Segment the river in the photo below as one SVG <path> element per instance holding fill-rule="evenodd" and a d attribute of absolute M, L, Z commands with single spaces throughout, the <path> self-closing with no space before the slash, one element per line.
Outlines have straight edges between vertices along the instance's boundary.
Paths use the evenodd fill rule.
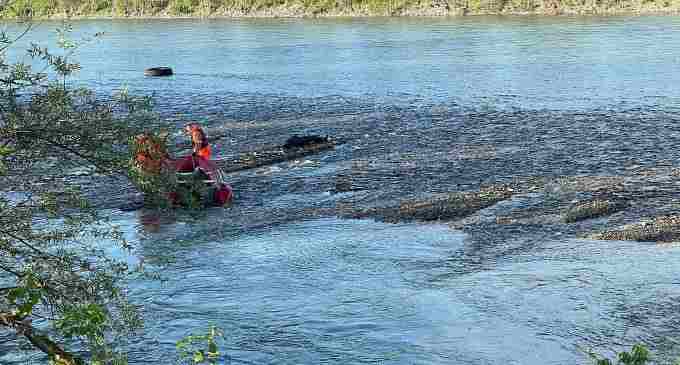
<path fill-rule="evenodd" d="M 661 161 L 674 166 L 680 155 L 676 147 L 680 141 L 680 17 L 491 17 L 431 18 L 75 21 L 75 37 L 104 32 L 102 39 L 90 42 L 76 53 L 83 67 L 76 80 L 106 95 L 125 87 L 133 94 L 153 95 L 157 110 L 172 128 L 193 120 L 229 134 L 214 144 L 219 157 L 284 142 L 293 133 L 328 134 L 348 141 L 334 150 L 299 161 L 231 175 L 237 201 L 230 209 L 211 209 L 198 219 L 179 212 L 171 217 L 147 211 L 110 211 L 136 247 L 134 259 L 160 269 L 165 281 L 137 281 L 129 286 L 132 300 L 144 306 L 146 329 L 129 343 L 131 364 L 165 364 L 179 338 L 213 324 L 226 331 L 223 362 L 238 364 L 588 364 L 587 350 L 610 355 L 641 341 L 661 359 L 680 356 L 680 278 L 680 249 L 677 245 L 579 239 L 580 224 L 494 224 L 496 212 L 535 204 L 536 195 L 521 197 L 483 211 L 476 222 L 456 230 L 446 222 L 393 224 L 342 218 L 336 212 L 346 206 L 371 207 L 432 193 L 476 189 L 483 183 L 505 182 L 521 176 L 624 175 L 632 166 L 655 167 Z M 54 43 L 56 23 L 44 22 L 33 31 L 35 39 Z M 173 66 L 176 75 L 168 78 L 143 77 L 144 67 Z M 338 193 L 338 180 L 349 179 L 354 188 Z M 7 354 L 0 361 L 23 363 Z M 680 197 L 671 191 L 669 201 Z"/>

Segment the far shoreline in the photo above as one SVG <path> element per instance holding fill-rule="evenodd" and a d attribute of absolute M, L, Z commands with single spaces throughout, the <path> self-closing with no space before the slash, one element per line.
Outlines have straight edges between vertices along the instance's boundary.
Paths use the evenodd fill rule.
<path fill-rule="evenodd" d="M 181 20 L 276 19 L 329 19 L 400 18 L 429 18 L 438 19 L 492 16 L 523 17 L 616 17 L 627 16 L 631 17 L 642 16 L 680 16 L 680 8 L 661 8 L 653 6 L 649 6 L 637 9 L 593 8 L 570 8 L 529 11 L 503 11 L 499 12 L 481 11 L 472 11 L 462 8 L 440 8 L 436 7 L 405 9 L 390 13 L 372 12 L 362 9 L 349 11 L 345 9 L 311 13 L 303 9 L 286 7 L 261 9 L 254 11 L 219 11 L 205 15 L 197 14 L 172 14 L 163 12 L 151 15 L 147 14 L 131 14 L 123 15 L 101 14 L 74 14 L 62 13 L 45 16 L 28 16 L 24 17 L 10 16 L 0 16 L 0 19 L 20 21 L 30 20 L 47 21 L 72 20 Z"/>

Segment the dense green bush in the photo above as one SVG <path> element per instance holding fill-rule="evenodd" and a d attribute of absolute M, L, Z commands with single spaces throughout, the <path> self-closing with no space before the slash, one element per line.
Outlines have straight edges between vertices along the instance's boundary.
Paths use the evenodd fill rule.
<path fill-rule="evenodd" d="M 189 0 L 173 0 L 171 3 L 171 13 L 179 15 L 188 15 L 193 13 L 195 8 L 195 1 Z"/>

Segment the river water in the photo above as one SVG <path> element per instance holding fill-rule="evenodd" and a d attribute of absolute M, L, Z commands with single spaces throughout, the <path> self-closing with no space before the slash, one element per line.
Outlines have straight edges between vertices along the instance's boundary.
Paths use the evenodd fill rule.
<path fill-rule="evenodd" d="M 578 239 L 569 225 L 495 225 L 485 220 L 459 231 L 446 224 L 387 223 L 339 218 L 341 206 L 373 207 L 431 193 L 475 189 L 482 183 L 505 182 L 519 176 L 617 175 L 633 165 L 651 167 L 662 161 L 675 167 L 680 139 L 680 17 L 468 17 L 447 19 L 195 20 L 75 21 L 75 36 L 106 32 L 77 53 L 83 67 L 76 80 L 106 95 L 125 87 L 133 94 L 153 95 L 158 111 L 171 127 L 195 120 L 229 134 L 214 144 L 221 157 L 285 141 L 293 133 L 329 134 L 347 141 L 336 150 L 302 160 L 230 176 L 238 199 L 230 209 L 210 209 L 197 218 L 178 211 L 173 217 L 148 211 L 110 211 L 136 246 L 134 258 L 160 270 L 165 280 L 131 283 L 130 296 L 144 307 L 147 328 L 129 343 L 131 364 L 166 364 L 177 339 L 214 323 L 226 332 L 223 362 L 239 364 L 588 364 L 587 349 L 608 355 L 642 341 L 662 359 L 679 356 L 680 246 Z M 167 78 L 144 78 L 144 67 L 172 65 L 177 75 Z M 34 38 L 53 43 L 56 23 L 46 22 L 33 30 Z M 348 179 L 354 188 L 338 193 L 340 180 Z M 22 362 L 7 354 L 0 361 Z M 527 196 L 512 204 L 532 204 Z"/>

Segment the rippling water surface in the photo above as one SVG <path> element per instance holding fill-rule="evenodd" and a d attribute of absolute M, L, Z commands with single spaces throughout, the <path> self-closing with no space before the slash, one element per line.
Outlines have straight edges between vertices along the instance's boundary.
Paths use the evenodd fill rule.
<path fill-rule="evenodd" d="M 475 189 L 482 183 L 506 182 L 520 176 L 618 175 L 634 167 L 674 166 L 680 155 L 676 147 L 680 141 L 680 17 L 547 18 L 472 17 L 456 19 L 76 21 L 76 35 L 105 31 L 104 38 L 85 47 L 78 55 L 84 68 L 78 78 L 104 95 L 125 86 L 133 93 L 154 94 L 158 110 L 171 126 L 197 120 L 229 136 L 214 142 L 221 157 L 282 142 L 293 133 L 325 133 L 348 141 L 336 150 L 299 161 L 230 176 L 238 198 L 232 208 L 208 210 L 202 218 L 158 216 L 147 211 L 113 213 L 137 246 L 136 259 L 162 269 L 165 282 L 135 282 L 130 291 L 135 301 L 145 305 L 147 329 L 130 343 L 132 364 L 164 364 L 177 339 L 212 323 L 226 330 L 225 362 L 253 364 L 355 364 L 564 364 L 587 363 L 586 349 L 607 353 L 641 341 L 652 346 L 660 357 L 678 356 L 680 284 L 677 274 L 680 251 L 677 246 L 580 240 L 564 226 L 519 225 L 502 227 L 483 221 L 462 232 L 444 224 L 390 224 L 338 218 L 334 213 L 342 206 L 376 206 L 430 193 Z M 144 67 L 172 65 L 177 75 L 167 78 L 145 78 Z M 43 23 L 34 32 L 37 38 L 53 41 L 54 23 Z M 348 179 L 352 190 L 336 194 L 339 183 Z M 512 204 L 532 204 L 529 196 Z M 672 190 L 669 201 L 680 197 Z"/>

